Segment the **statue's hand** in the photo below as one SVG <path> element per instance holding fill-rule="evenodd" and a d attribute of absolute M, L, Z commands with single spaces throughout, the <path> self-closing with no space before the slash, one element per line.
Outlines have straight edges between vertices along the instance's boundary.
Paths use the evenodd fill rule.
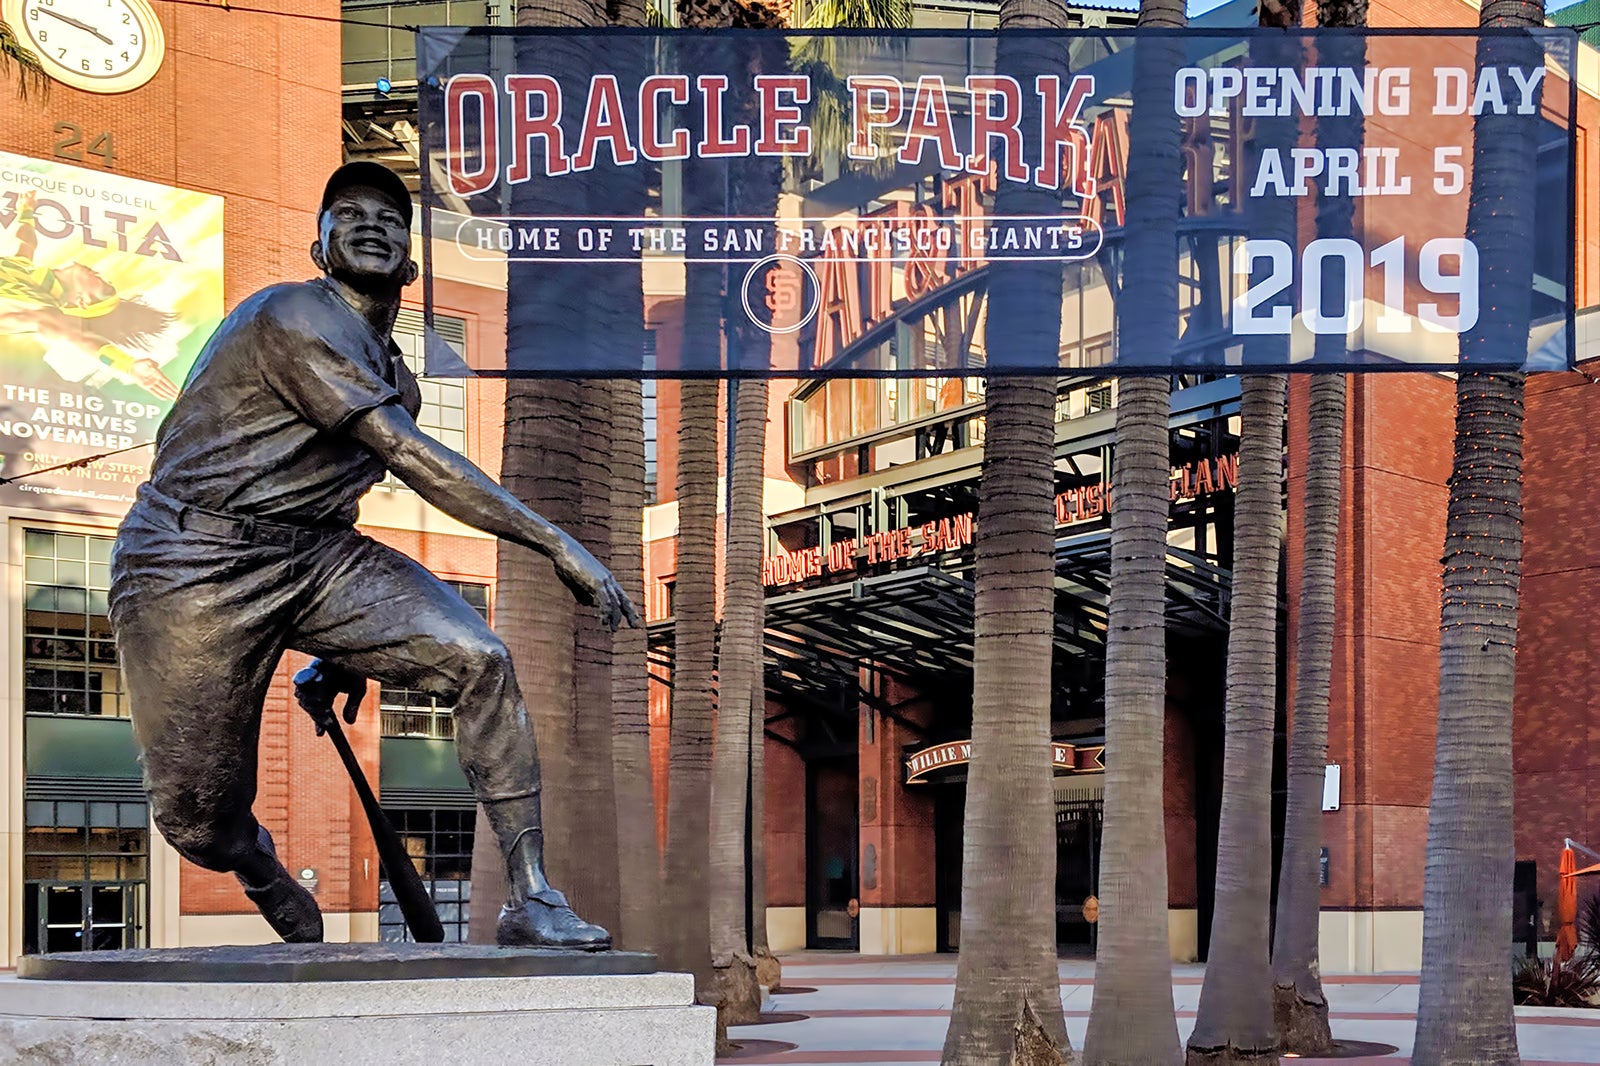
<path fill-rule="evenodd" d="M 630 626 L 637 627 L 643 624 L 634 605 L 610 572 L 591 553 L 577 545 L 573 545 L 573 550 L 555 560 L 557 573 L 578 600 L 599 610 L 602 624 L 614 633 L 625 619 Z"/>
<path fill-rule="evenodd" d="M 310 664 L 295 674 L 293 680 L 296 700 L 317 725 L 317 736 L 323 735 L 335 719 L 334 699 L 341 694 L 348 694 L 354 697 L 345 708 L 344 717 L 347 724 L 355 724 L 361 700 L 366 690 L 366 679 L 351 671 L 320 659 L 314 659 Z"/>

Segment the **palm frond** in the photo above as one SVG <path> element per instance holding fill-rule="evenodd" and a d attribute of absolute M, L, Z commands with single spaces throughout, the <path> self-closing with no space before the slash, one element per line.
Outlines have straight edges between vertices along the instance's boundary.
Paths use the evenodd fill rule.
<path fill-rule="evenodd" d="M 1580 909 L 1579 920 L 1579 931 L 1580 941 L 1587 946 L 1590 952 L 1600 958 L 1600 888 L 1588 896 Z"/>
<path fill-rule="evenodd" d="M 0 74 L 9 74 L 13 63 L 18 67 L 17 89 L 21 99 L 27 99 L 30 91 L 34 91 L 42 98 L 48 94 L 50 82 L 36 54 L 24 46 L 17 35 L 8 24 L 0 20 Z"/>
<path fill-rule="evenodd" d="M 911 26 L 912 0 L 821 0 L 807 12 L 804 24 L 806 28 L 906 29 Z"/>

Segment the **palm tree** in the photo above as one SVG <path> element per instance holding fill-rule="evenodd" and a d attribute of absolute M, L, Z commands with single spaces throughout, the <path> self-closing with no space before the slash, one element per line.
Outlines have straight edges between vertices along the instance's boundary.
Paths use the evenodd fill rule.
<path fill-rule="evenodd" d="M 847 28 L 864 29 L 878 28 L 889 29 L 910 28 L 912 7 L 910 0 L 822 0 L 808 7 L 803 26 L 813 29 Z"/>
<path fill-rule="evenodd" d="M 1109 608 L 1105 684 L 1106 746 L 1117 755 L 1107 763 L 1099 882 L 1100 916 L 1095 964 L 1095 988 L 1083 1058 L 1085 1065 L 1157 1066 L 1182 1062 L 1172 991 L 1168 920 L 1167 854 L 1162 790 L 1166 662 L 1165 594 L 1170 462 L 1170 376 L 1154 374 L 1121 378 L 1116 414 Z M 1137 294 L 1138 307 L 1118 316 L 1120 362 L 1160 366 L 1167 361 L 1178 335 L 1177 248 L 1178 199 L 1171 193 L 1181 180 L 1180 129 L 1169 99 L 1172 74 L 1184 62 L 1180 38 L 1163 35 L 1139 39 L 1135 45 L 1123 293 Z M 1174 31 L 1188 24 L 1183 0 L 1141 0 L 1139 27 Z"/>
<path fill-rule="evenodd" d="M 759 666 L 751 689 L 750 814 L 752 829 L 749 878 L 751 927 L 749 937 L 760 984 L 775 988 L 781 979 L 781 966 L 767 943 L 764 838 L 764 797 L 765 693 Z M 837 41 L 810 40 L 799 49 L 803 67 L 812 75 L 814 84 L 831 85 L 836 91 L 820 90 L 810 119 L 816 154 L 841 153 L 848 135 L 830 59 L 838 55 Z M 912 8 L 911 0 L 823 0 L 807 8 L 804 26 L 809 29 L 870 28 L 909 28 Z M 759 469 L 757 458 L 745 450 L 765 449 L 765 413 L 769 391 L 765 378 L 738 384 L 738 405 L 763 412 L 759 426 L 760 438 L 745 429 L 745 414 L 737 414 L 731 522 L 749 520 L 744 511 L 753 495 L 746 469 Z M 763 597 L 755 599 L 753 647 L 760 656 L 764 634 Z M 730 621 L 735 613 L 733 539 L 730 535 L 727 608 Z M 764 209 L 759 208 L 746 213 L 763 217 Z M 732 674 L 724 674 L 725 693 Z"/>
<path fill-rule="evenodd" d="M 613 745 L 613 637 L 607 630 L 586 620 L 575 631 L 571 785 L 569 809 L 575 844 L 582 848 L 562 875 L 569 896 L 590 920 L 615 933 L 620 920 L 619 831 Z M 598 559 L 606 559 L 611 554 L 613 397 L 609 381 L 588 381 L 581 386 L 578 464 L 582 520 L 575 535 Z M 588 329 L 592 349 L 612 344 L 628 310 L 619 272 L 607 269 L 591 288 Z M 634 306 L 632 353 L 641 351 L 638 336 L 642 302 Z M 641 656 L 638 669 L 646 668 Z"/>
<path fill-rule="evenodd" d="M 0 21 L 0 74 L 10 75 L 11 66 L 15 64 L 18 70 L 17 89 L 19 97 L 26 99 L 32 90 L 42 96 L 48 93 L 50 82 L 36 54 L 24 46 L 12 28 L 5 21 Z"/>
<path fill-rule="evenodd" d="M 724 1017 L 729 1025 L 754 1021 L 759 1014 L 761 995 L 746 923 L 748 869 L 745 850 L 751 772 L 752 722 L 755 689 L 764 679 L 761 634 L 757 629 L 762 612 L 761 560 L 765 527 L 762 500 L 767 390 L 765 378 L 729 382 L 729 391 L 735 393 L 733 468 L 730 475 L 723 626 L 718 658 L 718 705 L 711 785 L 711 933 L 712 965 L 717 974 Z"/>
<path fill-rule="evenodd" d="M 520 676 L 541 755 L 545 863 L 556 877 L 570 881 L 573 870 L 592 857 L 575 831 L 589 815 L 570 806 L 574 745 L 574 660 L 577 611 L 570 597 L 549 595 L 559 583 L 548 560 L 501 540 L 497 554 L 496 623 L 516 663 L 523 666 Z M 507 489 L 558 525 L 576 530 L 582 521 L 579 456 L 581 387 L 571 380 L 508 380 L 501 480 Z M 569 351 L 583 351 L 588 341 L 582 332 L 587 298 L 573 271 L 560 265 L 515 263 L 509 267 L 507 338 L 535 335 Z M 470 913 L 470 936 L 475 942 L 492 943 L 497 909 L 485 903 L 505 896 L 505 865 L 494 835 L 480 808 L 476 823 L 472 864 L 475 904 Z M 588 0 L 518 0 L 518 26 L 605 26 L 606 6 Z M 519 187 L 519 210 L 528 214 L 581 215 L 581 205 L 528 202 L 535 196 L 547 201 L 572 195 L 569 184 L 535 182 Z M 519 42 L 519 57 L 528 46 Z M 583 906 L 580 892 L 573 903 Z"/>
<path fill-rule="evenodd" d="M 620 919 L 615 942 L 630 950 L 656 950 L 661 942 L 660 902 L 662 883 L 649 745 L 647 634 L 643 628 L 622 627 L 614 637 L 611 703 L 614 732 L 612 747 L 620 885 Z M 635 603 L 644 603 L 642 546 L 645 466 L 641 389 L 638 380 L 622 379 L 612 383 L 613 419 L 611 566 L 619 582 Z"/>
<path fill-rule="evenodd" d="M 709 909 L 710 788 L 715 697 L 713 678 L 716 638 L 716 520 L 718 385 L 713 379 L 685 379 L 681 384 L 679 451 L 677 475 L 678 527 L 676 580 L 674 590 L 674 654 L 669 754 L 665 914 L 666 960 L 672 969 L 694 973 L 697 994 L 704 1003 L 716 999 L 711 968 Z M 720 280 L 710 279 L 716 291 L 705 293 L 707 266 L 687 268 L 684 326 L 685 344 L 716 345 L 720 336 Z"/>
<path fill-rule="evenodd" d="M 1280 1050 L 1304 1056 L 1325 1055 L 1334 1049 L 1319 971 L 1321 804 L 1326 754 L 1337 579 L 1337 547 L 1342 491 L 1343 438 L 1347 380 L 1343 373 L 1317 374 L 1310 380 L 1303 506 L 1302 569 L 1297 615 L 1296 674 L 1288 757 L 1287 799 L 1273 947 L 1274 1010 Z M 1351 236 L 1354 204 L 1348 196 L 1318 199 L 1317 229 L 1320 239 Z M 1319 116 L 1316 133 L 1322 146 L 1361 147 L 1364 121 L 1357 112 L 1349 116 Z M 1358 68 L 1365 65 L 1365 42 L 1357 36 L 1329 36 L 1318 40 L 1319 59 L 1325 66 Z M 1327 0 L 1317 6 L 1318 25 L 1325 27 L 1361 27 L 1367 23 L 1367 0 Z M 1315 355 L 1331 362 L 1342 361 L 1347 343 L 1343 335 L 1318 334 Z"/>
<path fill-rule="evenodd" d="M 1523 375 L 1464 370 L 1456 378 L 1457 420 L 1445 539 L 1440 645 L 1440 703 L 1425 875 L 1423 947 L 1414 1064 L 1425 1066 L 1487 1062 L 1517 1064 L 1510 959 L 1514 849 L 1511 762 L 1518 596 L 1521 572 L 1521 462 L 1523 419 Z M 1472 178 L 1466 234 L 1479 248 L 1482 314 L 1475 328 L 1461 337 L 1460 358 L 1466 368 L 1475 356 L 1503 358 L 1527 350 L 1532 278 L 1531 206 L 1517 191 L 1532 184 L 1535 120 L 1488 111 L 1474 120 Z M 1483 38 L 1478 45 L 1479 67 L 1542 67 L 1543 51 L 1535 41 L 1521 36 Z M 1480 10 L 1481 27 L 1530 27 L 1544 23 L 1543 0 L 1488 0 Z"/>
<path fill-rule="evenodd" d="M 991 266 L 988 344 L 990 365 L 1013 373 L 1031 367 L 1033 376 L 995 376 L 988 381 L 980 514 L 976 537 L 972 758 L 968 770 L 961 899 L 961 939 L 954 1002 L 941 1060 L 948 1066 L 991 1066 L 995 1063 L 1065 1063 L 1071 1054 L 1061 1006 L 1054 938 L 1054 815 L 1050 755 L 1051 672 L 1039 665 L 1052 662 L 1054 621 L 1054 409 L 1058 360 L 1062 275 L 1058 266 L 998 262 Z M 1065 69 L 1065 52 L 1057 38 L 1000 37 L 995 68 L 1031 84 L 1033 73 Z M 1048 0 L 1001 0 L 1001 29 L 1064 29 L 1066 9 Z M 996 215 L 1045 215 L 1060 211 L 1059 194 L 1005 182 L 996 196 Z M 1024 112 L 1022 129 L 1038 129 L 1039 119 Z"/>
<path fill-rule="evenodd" d="M 1226 735 L 1211 944 L 1195 1025 L 1187 1044 L 1188 1063 L 1277 1062 L 1270 952 L 1271 854 L 1271 775 L 1262 771 L 1272 763 L 1277 689 L 1278 576 L 1282 535 L 1282 472 L 1285 378 L 1281 373 L 1244 375 L 1241 385 L 1241 440 L 1235 510 L 1233 587 L 1226 672 Z M 1288 198 L 1262 197 L 1249 208 L 1251 235 L 1293 240 L 1296 208 Z M 1287 35 L 1252 41 L 1251 64 L 1299 66 L 1300 38 Z M 1257 118 L 1249 156 L 1258 160 L 1261 146 L 1292 142 L 1294 119 Z M 1288 336 L 1247 337 L 1244 361 L 1282 365 L 1288 358 Z M 1262 6 L 1262 24 L 1287 29 L 1300 25 L 1299 0 Z"/>
<path fill-rule="evenodd" d="M 1277 589 L 1282 517 L 1282 437 L 1285 379 L 1281 374 L 1245 376 L 1241 388 L 1241 441 L 1235 511 L 1233 588 L 1226 673 L 1226 736 L 1211 945 L 1194 1029 L 1188 1041 L 1188 1063 L 1277 1062 L 1269 954 L 1270 864 L 1270 776 L 1276 700 Z"/>
<path fill-rule="evenodd" d="M 631 950 L 656 950 L 661 942 L 660 899 L 663 887 L 650 757 L 648 698 L 647 632 L 642 628 L 622 627 L 613 638 L 611 683 L 612 763 L 616 813 L 620 912 L 614 942 Z M 644 604 L 642 519 L 645 502 L 645 463 L 642 389 L 638 379 L 625 377 L 611 381 L 611 570 L 635 604 Z M 617 317 L 610 334 L 621 352 L 644 351 L 642 274 L 618 272 Z M 615 168 L 609 177 L 616 190 L 612 213 L 642 214 L 645 176 L 637 167 Z M 618 25 L 643 27 L 654 9 L 641 0 L 621 0 L 617 14 Z"/>
<path fill-rule="evenodd" d="M 729 405 L 733 413 L 724 586 L 724 615 L 718 657 L 718 699 L 711 790 L 711 961 L 719 982 L 721 1015 L 727 1024 L 749 1023 L 759 1017 L 761 998 L 752 932 L 745 919 L 749 905 L 751 923 L 764 924 L 764 909 L 756 913 L 751 896 L 752 864 L 746 862 L 746 841 L 763 832 L 751 806 L 753 793 L 765 785 L 754 775 L 753 746 L 765 744 L 751 715 L 764 722 L 764 702 L 758 713 L 755 696 L 764 692 L 763 588 L 761 574 L 765 532 L 764 475 L 769 390 L 765 373 L 770 365 L 770 334 L 736 310 L 728 315 L 729 363 L 757 374 L 753 379 L 728 381 Z M 784 170 L 777 160 L 757 159 L 736 168 L 729 174 L 729 214 L 746 218 L 776 218 Z M 781 73 L 787 64 L 787 49 L 776 39 L 749 43 L 754 67 L 765 73 Z M 766 28 L 783 28 L 782 22 L 769 17 Z"/>
<path fill-rule="evenodd" d="M 675 969 L 693 973 L 700 1002 L 720 1002 L 710 948 L 710 823 L 717 630 L 717 506 L 719 385 L 713 378 L 690 378 L 681 382 L 679 448 L 676 487 L 678 507 L 677 566 L 674 593 L 674 654 L 669 749 L 665 914 L 667 961 Z M 682 322 L 683 364 L 709 370 L 721 364 L 723 270 L 719 265 L 687 263 Z M 726 214 L 721 170 L 692 158 L 683 163 L 684 214 L 694 217 L 715 217 Z M 715 29 L 726 10 L 715 0 L 698 7 L 679 3 L 679 24 L 687 28 Z M 686 43 L 684 51 L 694 61 L 704 54 Z M 727 1021 L 719 1009 L 719 1035 Z"/>

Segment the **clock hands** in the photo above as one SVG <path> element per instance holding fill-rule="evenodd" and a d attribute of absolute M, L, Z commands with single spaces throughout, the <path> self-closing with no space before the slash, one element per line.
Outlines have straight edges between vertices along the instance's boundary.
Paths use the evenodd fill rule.
<path fill-rule="evenodd" d="M 113 40 L 101 33 L 94 27 L 74 18 L 62 14 L 48 7 L 40 7 L 38 10 L 62 22 L 92 35 L 107 45 L 113 45 Z"/>

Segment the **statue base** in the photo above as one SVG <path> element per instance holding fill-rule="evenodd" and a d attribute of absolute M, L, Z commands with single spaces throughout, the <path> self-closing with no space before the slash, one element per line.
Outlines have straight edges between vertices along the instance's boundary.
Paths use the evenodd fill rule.
<path fill-rule="evenodd" d="M 714 1056 L 715 1011 L 695 1005 L 691 975 L 655 972 L 654 956 L 621 952 L 583 953 L 460 945 L 372 944 L 276 944 L 259 946 L 95 952 L 24 957 L 15 975 L 0 975 L 0 1062 L 98 1065 L 130 1062 L 292 1064 L 322 1062 L 353 1066 L 450 1061 L 516 1062 L 521 1066 L 706 1066 Z"/>

